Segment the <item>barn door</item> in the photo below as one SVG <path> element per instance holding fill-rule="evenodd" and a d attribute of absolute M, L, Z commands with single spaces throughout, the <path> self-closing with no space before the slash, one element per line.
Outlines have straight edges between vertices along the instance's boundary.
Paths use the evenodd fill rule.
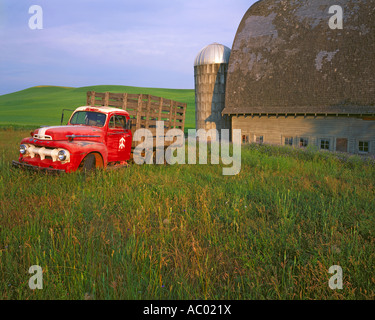
<path fill-rule="evenodd" d="M 346 138 L 337 138 L 336 141 L 336 151 L 341 152 L 348 152 L 348 139 Z"/>

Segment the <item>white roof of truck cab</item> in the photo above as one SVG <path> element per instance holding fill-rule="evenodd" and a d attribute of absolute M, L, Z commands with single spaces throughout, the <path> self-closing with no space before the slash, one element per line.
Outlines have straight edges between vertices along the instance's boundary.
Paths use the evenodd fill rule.
<path fill-rule="evenodd" d="M 119 108 L 108 107 L 102 106 L 82 106 L 78 108 L 74 111 L 94 111 L 98 112 L 107 113 L 107 114 L 113 112 L 125 112 L 127 111 Z"/>

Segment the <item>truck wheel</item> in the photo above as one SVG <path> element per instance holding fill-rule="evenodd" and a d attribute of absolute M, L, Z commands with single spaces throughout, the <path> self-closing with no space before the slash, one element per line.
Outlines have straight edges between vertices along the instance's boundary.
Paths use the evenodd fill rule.
<path fill-rule="evenodd" d="M 86 172 L 93 171 L 95 169 L 96 165 L 96 159 L 94 154 L 89 154 L 84 158 L 82 167 L 82 171 L 88 171 Z"/>

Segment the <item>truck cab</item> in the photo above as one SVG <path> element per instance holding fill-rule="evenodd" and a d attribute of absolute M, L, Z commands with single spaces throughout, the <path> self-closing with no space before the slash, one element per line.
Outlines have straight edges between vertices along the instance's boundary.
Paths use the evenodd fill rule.
<path fill-rule="evenodd" d="M 128 112 L 119 108 L 105 107 L 82 106 L 76 109 L 65 126 L 54 126 L 42 127 L 31 132 L 31 137 L 21 140 L 20 153 L 18 162 L 13 161 L 13 166 L 51 171 L 66 172 L 72 172 L 78 170 L 91 170 L 95 168 L 105 168 L 110 165 L 123 165 L 130 159 L 132 142 L 131 121 Z"/>

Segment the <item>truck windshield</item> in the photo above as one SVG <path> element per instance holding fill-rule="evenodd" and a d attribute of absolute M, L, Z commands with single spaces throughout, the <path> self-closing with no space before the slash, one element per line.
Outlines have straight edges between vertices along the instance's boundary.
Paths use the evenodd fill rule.
<path fill-rule="evenodd" d="M 102 113 L 87 111 L 78 111 L 73 114 L 73 115 L 70 121 L 71 126 L 72 125 L 83 125 L 94 126 L 103 127 L 105 123 L 106 119 L 106 115 Z"/>

